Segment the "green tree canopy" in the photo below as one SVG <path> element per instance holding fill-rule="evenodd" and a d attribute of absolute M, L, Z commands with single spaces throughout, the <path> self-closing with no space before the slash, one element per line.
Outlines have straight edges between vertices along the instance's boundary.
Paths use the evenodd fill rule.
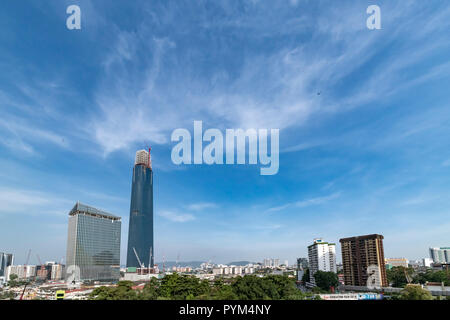
<path fill-rule="evenodd" d="M 337 287 L 339 284 L 339 282 L 337 274 L 333 272 L 326 272 L 318 270 L 314 275 L 315 282 L 318 287 L 323 290 L 329 291 L 331 286 L 332 287 Z"/>
<path fill-rule="evenodd" d="M 429 291 L 424 289 L 417 285 L 410 285 L 405 287 L 406 288 L 402 290 L 400 297 L 401 300 L 432 300 L 433 298 L 430 292 Z"/>
<path fill-rule="evenodd" d="M 440 271 L 428 270 L 424 273 L 421 273 L 417 274 L 414 278 L 414 282 L 417 283 L 424 284 L 427 282 L 437 282 L 439 283 L 444 282 L 444 285 L 449 286 L 450 286 L 450 273 L 446 274 L 448 273 L 445 271 Z"/>
<path fill-rule="evenodd" d="M 414 271 L 412 268 L 407 268 L 400 266 L 398 267 L 394 267 L 386 271 L 387 275 L 388 282 L 394 287 L 398 288 L 402 288 L 406 286 L 408 283 L 406 276 L 407 275 L 411 277 L 409 278 L 412 278 Z"/>
<path fill-rule="evenodd" d="M 271 275 L 264 277 L 259 277 L 254 275 L 234 278 L 225 283 L 223 279 L 219 279 L 212 283 L 207 280 L 201 280 L 194 276 L 180 275 L 175 273 L 160 279 L 152 278 L 144 287 L 141 292 L 133 290 L 133 283 L 128 281 L 120 281 L 116 287 L 101 287 L 94 289 L 90 296 L 91 299 L 104 300 L 128 300 L 132 299 L 149 300 L 181 300 L 202 299 L 229 300 L 240 299 L 244 300 L 265 299 L 285 299 L 296 300 L 305 299 L 306 295 L 296 288 L 294 279 L 286 276 L 275 275 Z"/>
<path fill-rule="evenodd" d="M 246 276 L 237 278 L 232 285 L 233 291 L 239 299 L 244 300 L 267 299 L 285 299 L 298 293 L 300 291 L 296 288 L 294 280 L 285 276 L 278 276 L 272 275 L 264 277 L 259 277 L 251 275 L 246 275 Z"/>
<path fill-rule="evenodd" d="M 306 268 L 304 271 L 304 273 L 302 279 L 302 280 L 304 283 L 309 282 L 310 282 L 310 277 L 309 268 Z"/>
<path fill-rule="evenodd" d="M 136 291 L 133 290 L 133 282 L 129 281 L 119 281 L 116 287 L 108 287 L 104 286 L 96 288 L 93 291 L 90 295 L 91 298 L 97 300 L 136 300 L 138 297 Z"/>
<path fill-rule="evenodd" d="M 203 296 L 209 293 L 210 287 L 209 283 L 206 279 L 202 281 L 195 276 L 179 275 L 178 272 L 170 275 L 166 275 L 161 281 L 158 291 L 159 296 L 166 298 L 180 300 L 184 300 L 188 297 L 192 298 L 193 297 Z"/>

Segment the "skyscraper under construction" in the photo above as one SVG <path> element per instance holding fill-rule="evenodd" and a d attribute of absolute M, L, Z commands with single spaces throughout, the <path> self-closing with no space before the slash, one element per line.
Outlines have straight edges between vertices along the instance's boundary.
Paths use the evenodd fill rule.
<path fill-rule="evenodd" d="M 153 267 L 154 263 L 153 258 L 154 247 L 153 246 L 153 174 L 151 161 L 150 148 L 149 151 L 143 150 L 137 151 L 133 172 L 130 212 L 128 241 L 127 256 L 127 267 Z"/>

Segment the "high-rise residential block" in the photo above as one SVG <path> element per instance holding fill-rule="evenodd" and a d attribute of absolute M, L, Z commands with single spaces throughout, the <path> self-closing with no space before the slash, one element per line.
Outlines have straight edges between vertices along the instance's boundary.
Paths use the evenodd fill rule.
<path fill-rule="evenodd" d="M 368 235 L 340 239 L 342 254 L 344 277 L 345 285 L 356 286 L 381 287 L 388 286 L 388 283 L 386 273 L 383 243 L 384 236 L 376 234 L 372 234 Z"/>
<path fill-rule="evenodd" d="M 336 257 L 335 244 L 333 243 L 324 242 L 323 239 L 314 239 L 314 243 L 308 247 L 309 270 L 310 274 L 310 282 L 315 285 L 315 280 L 314 275 L 317 271 L 332 272 L 336 272 Z"/>

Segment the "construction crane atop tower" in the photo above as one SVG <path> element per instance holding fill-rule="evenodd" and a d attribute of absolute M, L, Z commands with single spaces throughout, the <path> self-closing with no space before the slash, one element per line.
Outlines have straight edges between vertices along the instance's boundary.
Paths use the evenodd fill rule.
<path fill-rule="evenodd" d="M 151 154 L 151 147 L 149 147 L 148 152 L 149 153 L 148 160 L 148 165 L 150 169 L 152 169 Z"/>
<path fill-rule="evenodd" d="M 137 253 L 135 248 L 133 246 L 133 250 L 136 257 L 140 266 L 142 267 L 140 268 L 144 268 L 144 265 L 139 258 L 138 254 Z"/>
<path fill-rule="evenodd" d="M 151 154 L 151 150 L 152 148 L 148 145 L 146 145 L 146 149 L 148 149 L 148 165 L 147 163 L 148 168 L 152 169 Z"/>

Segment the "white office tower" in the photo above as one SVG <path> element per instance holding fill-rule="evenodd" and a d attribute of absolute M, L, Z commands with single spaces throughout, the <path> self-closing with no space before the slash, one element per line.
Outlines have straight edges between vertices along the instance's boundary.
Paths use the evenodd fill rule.
<path fill-rule="evenodd" d="M 309 265 L 310 278 L 310 282 L 315 285 L 314 275 L 317 271 L 332 272 L 337 272 L 336 265 L 336 257 L 335 244 L 333 243 L 324 242 L 323 239 L 314 239 L 314 243 L 308 247 Z"/>

